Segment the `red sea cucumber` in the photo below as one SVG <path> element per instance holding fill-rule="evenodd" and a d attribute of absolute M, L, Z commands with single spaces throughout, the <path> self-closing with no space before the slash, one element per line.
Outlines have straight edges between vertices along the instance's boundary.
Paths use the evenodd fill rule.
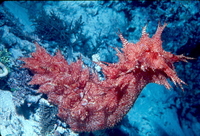
<path fill-rule="evenodd" d="M 166 79 L 169 78 L 176 84 L 177 82 L 181 88 L 184 83 L 176 74 L 173 64 L 174 62 L 183 61 L 191 58 L 180 55 L 175 55 L 165 51 L 162 48 L 161 34 L 166 25 L 161 26 L 159 25 L 156 32 L 151 39 L 146 32 L 146 25 L 142 31 L 142 36 L 137 44 L 129 43 L 120 33 L 119 36 L 123 44 L 122 52 L 116 48 L 117 54 L 119 58 L 119 62 L 114 64 L 103 62 L 96 63 L 101 66 L 106 79 L 102 81 L 99 80 L 97 74 L 90 71 L 85 65 L 84 69 L 82 60 L 68 64 L 67 62 L 61 54 L 59 50 L 55 56 L 49 55 L 39 44 L 35 43 L 36 47 L 36 52 L 32 53 L 32 57 L 28 58 L 22 58 L 20 59 L 26 63 L 22 66 L 29 69 L 35 73 L 30 84 L 35 84 L 40 85 L 38 92 L 47 94 L 50 102 L 58 106 L 58 116 L 69 124 L 72 130 L 80 132 L 85 131 L 93 131 L 111 127 L 118 123 L 129 110 L 137 98 L 144 86 L 151 82 L 165 85 L 169 90 L 170 86 Z"/>

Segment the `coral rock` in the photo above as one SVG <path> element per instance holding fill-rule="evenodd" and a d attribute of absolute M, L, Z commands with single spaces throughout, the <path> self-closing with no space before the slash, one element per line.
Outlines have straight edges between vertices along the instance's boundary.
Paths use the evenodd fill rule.
<path fill-rule="evenodd" d="M 183 81 L 179 79 L 174 70 L 173 62 L 184 61 L 191 58 L 180 55 L 175 55 L 165 51 L 162 48 L 161 34 L 166 25 L 165 23 L 163 26 L 158 26 L 157 31 L 151 39 L 145 31 L 146 25 L 143 29 L 140 41 L 135 44 L 133 43 L 129 43 L 120 33 L 119 36 L 123 44 L 122 52 L 116 48 L 117 54 L 119 58 L 119 62 L 114 64 L 103 62 L 97 62 L 101 67 L 106 79 L 102 81 L 99 80 L 97 74 L 92 72 L 86 67 L 83 68 L 83 62 L 79 60 L 70 64 L 69 65 L 59 51 L 55 56 L 52 56 L 47 53 L 44 48 L 35 43 L 37 48 L 30 58 L 22 58 L 21 60 L 25 62 L 23 67 L 28 68 L 33 71 L 35 75 L 30 83 L 40 85 L 38 92 L 47 94 L 50 102 L 58 106 L 58 116 L 69 124 L 72 130 L 80 132 L 85 131 L 93 131 L 107 128 L 113 126 L 121 120 L 123 116 L 127 113 L 137 98 L 144 86 L 151 82 L 165 85 L 169 90 L 170 86 L 166 79 L 170 78 L 173 82 L 179 84 L 182 88 Z"/>

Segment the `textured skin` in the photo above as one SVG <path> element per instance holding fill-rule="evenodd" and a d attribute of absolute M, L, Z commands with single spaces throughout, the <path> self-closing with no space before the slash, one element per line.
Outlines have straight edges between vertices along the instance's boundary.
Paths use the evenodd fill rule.
<path fill-rule="evenodd" d="M 119 36 L 123 44 L 122 52 L 116 48 L 117 54 L 119 58 L 119 62 L 114 64 L 103 62 L 97 62 L 101 67 L 106 79 L 102 81 L 99 80 L 97 74 L 92 72 L 85 65 L 83 69 L 83 62 L 80 60 L 69 65 L 59 51 L 55 56 L 51 56 L 40 46 L 36 43 L 36 52 L 32 53 L 32 58 L 22 58 L 21 60 L 25 62 L 23 67 L 28 68 L 35 73 L 35 74 L 30 84 L 35 84 L 40 85 L 38 92 L 47 94 L 50 102 L 58 106 L 59 110 L 58 116 L 69 124 L 72 130 L 80 132 L 85 131 L 93 131 L 107 128 L 113 126 L 121 120 L 123 116 L 127 113 L 135 101 L 145 85 L 151 82 L 165 85 L 169 90 L 170 86 L 166 79 L 169 78 L 176 84 L 185 84 L 182 80 L 178 78 L 174 70 L 173 62 L 184 61 L 191 58 L 180 55 L 174 55 L 169 52 L 164 51 L 162 48 L 161 34 L 166 25 L 165 23 L 163 26 L 158 26 L 157 30 L 154 36 L 151 39 L 145 31 L 146 26 L 143 28 L 142 35 L 139 42 L 135 44 L 133 43 L 129 43 L 120 33 Z"/>

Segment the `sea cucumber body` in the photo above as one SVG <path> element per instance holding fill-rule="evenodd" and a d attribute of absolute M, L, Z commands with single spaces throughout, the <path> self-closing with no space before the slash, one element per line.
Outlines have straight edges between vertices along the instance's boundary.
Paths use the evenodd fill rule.
<path fill-rule="evenodd" d="M 168 90 L 171 86 L 166 79 L 170 78 L 173 82 L 179 84 L 182 88 L 183 81 L 179 79 L 174 70 L 173 62 L 184 61 L 191 58 L 180 55 L 175 55 L 165 51 L 162 48 L 161 34 L 167 24 L 162 25 L 164 26 L 158 26 L 156 33 L 151 39 L 146 32 L 146 25 L 142 31 L 142 35 L 139 42 L 135 44 L 133 43 L 129 43 L 120 33 L 119 36 L 123 45 L 121 51 L 115 47 L 119 58 L 119 62 L 112 64 L 104 62 L 97 62 L 101 67 L 106 80 L 100 81 L 97 74 L 92 72 L 88 67 L 83 67 L 83 63 L 81 60 L 68 64 L 67 62 L 61 54 L 59 50 L 55 56 L 49 55 L 40 45 L 36 43 L 36 52 L 32 53 L 32 57 L 28 58 L 22 58 L 20 59 L 26 63 L 22 67 L 29 68 L 34 74 L 33 78 L 30 83 L 40 85 L 38 92 L 46 94 L 50 102 L 58 106 L 58 116 L 69 124 L 72 130 L 80 132 L 87 131 L 93 131 L 112 127 L 117 124 L 133 105 L 141 91 L 147 84 L 152 82 L 154 83 L 163 84 Z"/>

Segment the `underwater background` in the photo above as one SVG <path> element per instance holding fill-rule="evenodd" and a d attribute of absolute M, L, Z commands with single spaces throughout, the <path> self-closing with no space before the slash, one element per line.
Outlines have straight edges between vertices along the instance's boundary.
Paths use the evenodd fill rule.
<path fill-rule="evenodd" d="M 139 0 L 141 1 L 9 1 L 1 2 L 0 9 L 0 112 L 0 135 L 3 136 L 101 136 L 200 136 L 200 1 L 177 1 L 173 0 L 151 1 Z M 100 67 L 93 62 L 98 61 L 103 61 L 111 63 L 119 62 L 115 51 L 112 47 L 122 48 L 122 44 L 117 34 L 119 30 L 129 42 L 136 43 L 141 36 L 142 28 L 147 24 L 147 32 L 152 36 L 155 32 L 159 22 L 168 24 L 162 34 L 163 48 L 164 50 L 178 55 L 183 54 L 183 55 L 196 58 L 187 62 L 179 62 L 175 64 L 177 75 L 188 84 L 183 86 L 184 92 L 169 80 L 173 88 L 169 90 L 161 85 L 151 83 L 146 86 L 126 116 L 115 127 L 93 132 L 74 133 L 68 125 L 56 116 L 57 112 L 57 107 L 49 103 L 46 96 L 37 92 L 38 86 L 34 85 L 27 85 L 33 75 L 29 70 L 21 67 L 23 63 L 19 58 L 24 57 L 30 57 L 30 55 L 35 49 L 34 42 L 38 42 L 42 46 L 52 55 L 59 49 L 69 63 L 73 62 L 81 57 L 85 64 L 90 67 L 101 73 Z"/>

